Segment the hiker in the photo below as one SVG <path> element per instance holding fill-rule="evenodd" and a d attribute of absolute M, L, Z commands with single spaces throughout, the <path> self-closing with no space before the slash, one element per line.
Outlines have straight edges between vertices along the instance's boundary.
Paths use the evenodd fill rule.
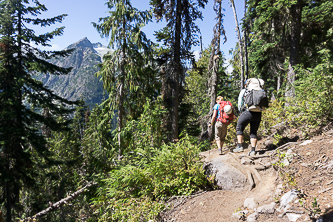
<path fill-rule="evenodd" d="M 245 88 L 240 91 L 238 99 L 238 109 L 241 113 L 238 120 L 236 128 L 237 140 L 237 148 L 233 149 L 233 152 L 244 152 L 243 145 L 244 141 L 243 134 L 244 130 L 249 123 L 250 125 L 250 135 L 251 151 L 247 154 L 250 156 L 255 155 L 255 151 L 257 143 L 257 132 L 261 122 L 262 112 L 265 107 L 268 107 L 268 100 L 265 92 L 263 89 L 264 81 L 261 79 L 255 78 L 251 78 L 245 81 Z M 256 91 L 264 94 L 263 104 L 257 105 L 253 105 L 254 101 L 250 104 L 246 104 L 246 101 L 248 101 L 247 97 L 252 91 Z M 252 98 L 251 98 L 252 101 L 257 100 Z"/>
<path fill-rule="evenodd" d="M 229 101 L 223 101 L 223 97 L 222 96 L 218 96 L 216 100 L 216 103 L 213 108 L 213 115 L 211 121 L 208 126 L 210 127 L 216 120 L 215 129 L 215 138 L 219 153 L 222 154 L 222 149 L 227 133 L 227 129 L 228 125 L 232 122 L 235 117 L 233 112 L 233 108 L 231 102 Z"/>

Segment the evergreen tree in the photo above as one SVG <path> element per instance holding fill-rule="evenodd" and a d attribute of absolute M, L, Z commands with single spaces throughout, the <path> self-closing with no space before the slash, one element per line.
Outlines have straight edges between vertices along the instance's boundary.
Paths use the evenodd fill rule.
<path fill-rule="evenodd" d="M 296 78 L 295 67 L 299 64 L 300 46 L 301 30 L 301 26 L 302 10 L 304 6 L 303 0 L 297 0 L 294 2 L 287 6 L 290 12 L 291 21 L 290 24 L 290 41 L 289 60 L 288 64 L 287 81 L 287 86 L 285 94 L 286 97 L 290 99 L 295 97 L 295 88 L 294 83 Z"/>
<path fill-rule="evenodd" d="M 312 1 L 308 0 L 296 1 L 284 1 L 280 0 L 268 1 L 248 0 L 248 8 L 245 20 L 250 27 L 249 44 L 249 57 L 253 75 L 268 80 L 268 87 L 271 87 L 278 91 L 284 87 L 284 97 L 293 97 L 295 93 L 294 90 L 294 82 L 297 76 L 296 69 L 297 66 L 314 67 L 321 55 L 318 52 L 318 47 L 322 42 L 327 41 L 327 33 L 331 26 L 332 20 L 332 1 L 327 0 L 323 1 Z"/>
<path fill-rule="evenodd" d="M 38 172 L 34 170 L 35 161 L 43 159 L 46 165 L 53 163 L 51 154 L 46 145 L 46 141 L 40 129 L 42 125 L 54 131 L 64 129 L 64 125 L 57 122 L 55 117 L 69 114 L 71 110 L 63 108 L 74 103 L 59 97 L 33 78 L 34 73 L 65 74 L 69 72 L 71 68 L 64 68 L 51 64 L 47 60 L 53 57 L 69 55 L 70 51 L 45 51 L 31 45 L 35 42 L 36 46 L 50 46 L 49 41 L 54 37 L 62 34 L 64 27 L 60 28 L 42 35 L 35 35 L 34 30 L 27 27 L 31 25 L 47 26 L 63 20 L 65 14 L 49 19 L 40 19 L 35 17 L 47 10 L 45 6 L 37 1 L 19 0 L 1 0 L 0 5 L 0 104 L 0 165 L 1 207 L 5 205 L 6 221 L 11 221 L 22 213 L 19 203 L 20 199 L 20 192 L 23 186 L 32 188 L 34 184 L 34 177 Z M 47 109 L 52 115 L 42 115 L 41 109 Z M 38 155 L 34 159 L 33 155 Z"/>
<path fill-rule="evenodd" d="M 100 34 L 104 37 L 110 37 L 109 46 L 116 48 L 113 53 L 106 56 L 100 70 L 97 75 L 103 80 L 104 87 L 110 95 L 110 100 L 111 112 L 117 111 L 118 119 L 118 144 L 119 146 L 118 159 L 122 156 L 124 145 L 123 139 L 121 135 L 121 131 L 125 125 L 126 116 L 130 115 L 134 118 L 140 114 L 140 107 L 143 107 L 146 97 L 150 97 L 156 93 L 156 83 L 155 72 L 151 67 L 152 63 L 152 43 L 147 39 L 145 34 L 140 30 L 144 25 L 151 20 L 151 13 L 146 11 L 142 12 L 133 7 L 130 0 L 108 0 L 107 5 L 110 10 L 110 15 L 104 18 L 99 19 L 100 24 L 93 23 Z"/>
<path fill-rule="evenodd" d="M 162 41 L 166 49 L 162 50 L 161 54 L 163 54 L 164 64 L 165 68 L 163 72 L 164 90 L 163 96 L 169 111 L 170 121 L 171 125 L 167 126 L 171 133 L 169 140 L 177 140 L 179 135 L 179 106 L 184 95 L 184 91 L 183 89 L 185 77 L 185 72 L 184 65 L 186 61 L 193 61 L 193 56 L 190 51 L 192 46 L 198 44 L 199 40 L 197 35 L 199 31 L 198 27 L 194 22 L 198 19 L 202 19 L 202 14 L 199 10 L 200 8 L 204 8 L 208 0 L 151 0 L 150 3 L 154 8 L 154 12 L 157 20 L 165 19 L 167 23 L 165 27 L 158 31 L 156 34 L 158 41 Z"/>
<path fill-rule="evenodd" d="M 203 141 L 208 139 L 207 134 L 207 124 L 210 114 L 210 107 L 209 84 L 211 79 L 210 74 L 208 71 L 209 61 L 211 51 L 210 48 L 204 50 L 200 59 L 196 62 L 195 67 L 187 72 L 188 75 L 185 77 L 186 83 L 185 89 L 189 92 L 185 95 L 185 99 L 190 105 L 190 111 L 192 115 L 188 117 L 188 124 L 186 128 L 188 132 L 194 135 L 201 133 L 199 141 Z M 196 134 L 193 132 L 197 132 Z"/>

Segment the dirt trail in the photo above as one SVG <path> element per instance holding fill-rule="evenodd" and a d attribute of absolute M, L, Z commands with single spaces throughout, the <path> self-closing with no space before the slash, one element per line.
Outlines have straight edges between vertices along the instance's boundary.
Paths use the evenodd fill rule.
<path fill-rule="evenodd" d="M 333 222 L 333 129 L 318 136 L 312 138 L 311 141 L 300 138 L 297 142 L 287 144 L 283 150 L 292 149 L 294 156 L 293 161 L 284 169 L 284 173 L 292 175 L 293 180 L 297 185 L 293 187 L 289 184 L 284 184 L 284 191 L 285 193 L 294 188 L 301 190 L 305 198 L 304 201 L 306 209 L 296 201 L 291 208 L 292 210 L 305 211 L 301 218 L 296 221 L 312 221 L 309 216 L 316 217 L 320 215 L 324 215 L 324 222 Z M 282 183 L 277 171 L 272 166 L 268 169 L 259 171 L 259 177 L 253 177 L 256 185 L 252 190 L 246 189 L 239 192 L 218 190 L 205 192 L 189 197 L 181 198 L 173 202 L 175 207 L 169 212 L 166 221 L 197 222 L 215 222 L 224 221 L 233 222 L 240 221 L 239 218 L 232 217 L 232 214 L 240 210 L 244 210 L 244 202 L 246 198 L 254 198 L 258 204 L 260 206 L 274 202 L 282 196 L 276 194 L 277 185 Z M 279 217 L 280 211 L 273 214 L 260 215 L 256 221 L 289 221 L 288 216 Z M 211 150 L 202 154 L 207 161 L 217 157 L 217 150 Z M 240 155 L 245 155 L 247 148 L 244 153 L 238 154 L 225 154 L 224 157 L 232 160 L 238 160 L 240 165 Z M 262 154 L 266 154 L 269 152 L 264 145 L 264 141 L 258 143 L 258 150 Z M 253 166 L 244 166 L 243 170 L 256 165 L 264 165 L 261 159 L 256 159 Z M 314 209 L 313 204 L 314 198 L 316 198 L 318 205 L 317 209 Z M 320 209 L 320 214 L 314 215 L 310 212 Z M 305 145 L 301 145 L 305 140 L 310 142 Z"/>
<path fill-rule="evenodd" d="M 168 221 L 201 222 L 226 221 L 231 222 L 240 220 L 235 217 L 231 217 L 231 215 L 242 208 L 246 198 L 255 198 L 259 205 L 269 204 L 273 201 L 276 186 L 275 183 L 277 176 L 276 172 L 272 169 L 260 173 L 261 181 L 257 177 L 253 176 L 256 183 L 255 187 L 251 190 L 247 189 L 238 191 L 230 191 L 218 190 L 206 192 L 190 197 L 185 200 L 179 201 L 178 206 L 174 208 L 172 212 L 170 212 Z M 244 155 L 244 153 L 236 154 L 228 153 L 223 155 L 223 159 L 246 174 L 247 172 L 252 166 L 242 166 L 238 157 L 240 155 Z M 215 158 L 220 158 L 216 150 L 213 150 L 202 153 L 205 158 L 205 163 Z M 239 165 L 235 164 L 236 160 Z"/>

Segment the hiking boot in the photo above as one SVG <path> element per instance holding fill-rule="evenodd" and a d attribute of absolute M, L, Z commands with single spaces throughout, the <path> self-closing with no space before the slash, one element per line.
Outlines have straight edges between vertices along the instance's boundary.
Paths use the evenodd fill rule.
<path fill-rule="evenodd" d="M 255 156 L 256 154 L 256 152 L 254 151 L 250 151 L 248 154 L 248 156 Z"/>
<path fill-rule="evenodd" d="M 243 147 L 238 147 L 234 149 L 233 150 L 234 153 L 240 152 L 243 152 L 244 151 Z"/>

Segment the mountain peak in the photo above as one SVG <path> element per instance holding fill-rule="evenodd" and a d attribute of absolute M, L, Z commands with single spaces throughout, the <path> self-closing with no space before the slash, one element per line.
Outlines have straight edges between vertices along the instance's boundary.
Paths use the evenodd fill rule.
<path fill-rule="evenodd" d="M 88 48 L 92 50 L 96 53 L 102 58 L 105 54 L 111 52 L 109 51 L 113 51 L 112 50 L 103 45 L 99 42 L 95 43 L 91 43 L 88 39 L 89 38 L 85 37 L 80 40 L 68 46 L 66 49 L 71 49 L 76 48 L 74 49 L 81 48 Z"/>
<path fill-rule="evenodd" d="M 84 38 L 75 43 L 72 44 L 67 47 L 68 48 L 86 47 L 94 49 L 92 48 L 94 48 L 93 44 L 89 41 L 87 37 L 84 37 Z"/>

